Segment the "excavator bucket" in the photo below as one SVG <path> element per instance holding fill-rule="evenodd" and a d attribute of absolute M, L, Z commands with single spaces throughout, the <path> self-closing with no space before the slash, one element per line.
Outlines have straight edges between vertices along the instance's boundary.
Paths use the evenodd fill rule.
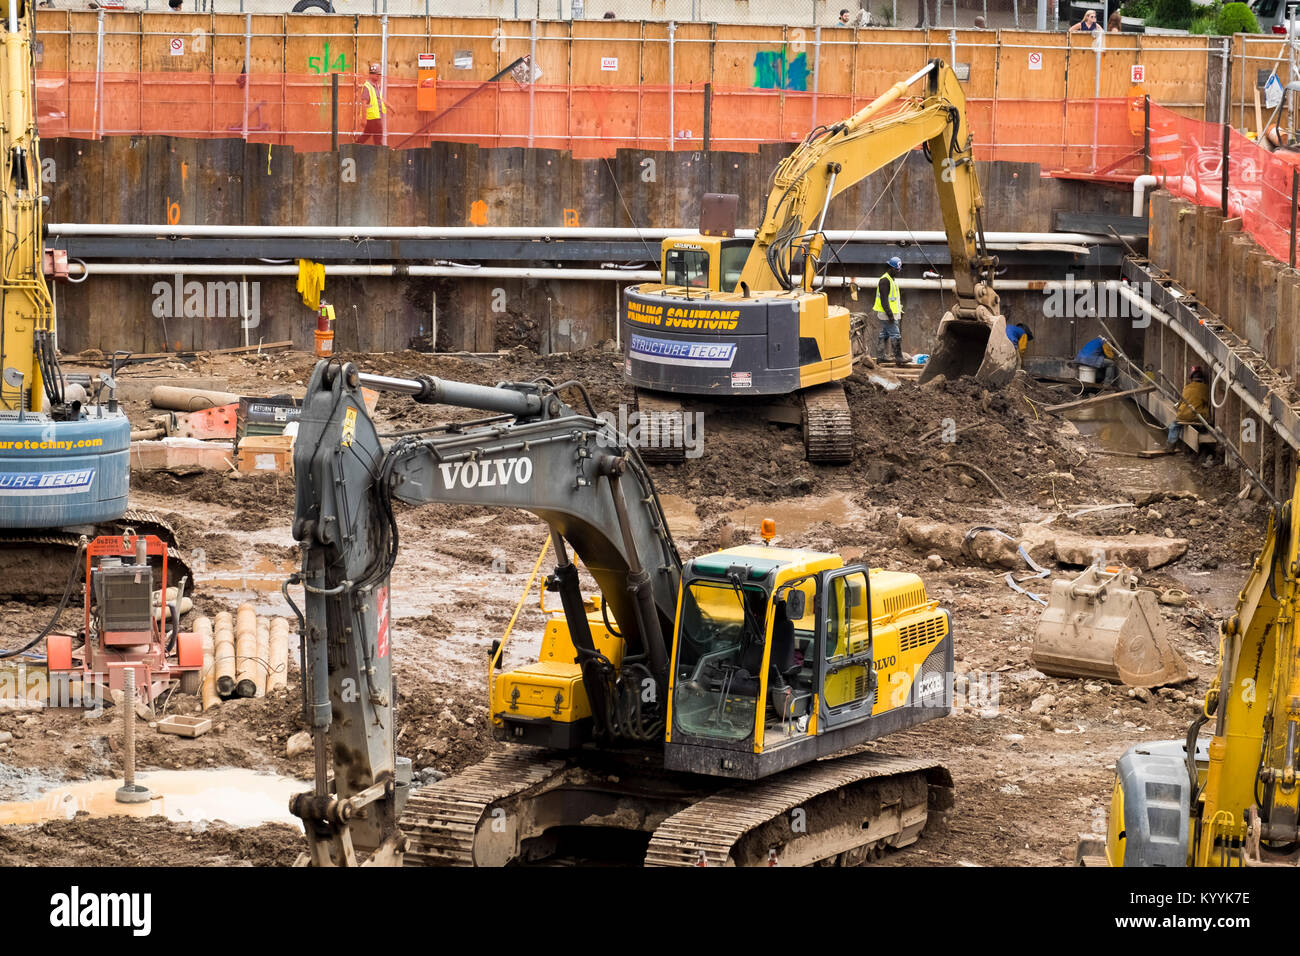
<path fill-rule="evenodd" d="M 919 379 L 921 385 L 941 375 L 950 380 L 970 375 L 988 386 L 1001 387 L 1010 382 L 1019 366 L 1017 350 L 1007 337 L 1005 318 L 980 306 L 975 319 L 960 318 L 950 312 L 945 315 L 940 324 L 937 343 Z"/>
<path fill-rule="evenodd" d="M 1182 682 L 1190 676 L 1186 665 L 1166 636 L 1154 592 L 1136 587 L 1136 577 L 1125 568 L 1104 568 L 1095 564 L 1073 581 L 1054 581 L 1047 607 L 1042 614 L 1035 635 L 1031 657 L 1032 664 L 1047 675 L 1094 678 L 1147 688 Z"/>

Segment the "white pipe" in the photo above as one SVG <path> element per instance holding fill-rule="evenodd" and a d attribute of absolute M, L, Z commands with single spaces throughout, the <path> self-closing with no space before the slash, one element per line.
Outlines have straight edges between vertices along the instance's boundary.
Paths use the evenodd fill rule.
<path fill-rule="evenodd" d="M 1133 217 L 1140 217 L 1144 216 L 1146 190 L 1150 187 L 1158 186 L 1159 179 L 1155 175 L 1145 174 L 1135 178 L 1133 185 Z"/>
<path fill-rule="evenodd" d="M 690 235 L 691 229 L 675 228 L 578 227 L 476 227 L 472 226 L 418 227 L 347 227 L 301 226 L 118 224 L 50 223 L 47 230 L 52 237 L 242 238 L 319 239 L 359 240 L 364 239 L 588 239 L 659 240 Z M 1037 243 L 1092 245 L 1116 245 L 1121 241 L 1113 237 L 1069 232 L 986 232 L 986 241 L 991 246 Z M 946 243 L 946 233 L 939 231 L 871 230 L 829 230 L 824 233 L 827 242 Z M 754 238 L 754 229 L 737 229 L 737 238 Z"/>
<path fill-rule="evenodd" d="M 498 279 L 554 279 L 580 281 L 654 282 L 661 277 L 657 270 L 539 268 L 413 265 L 405 269 L 405 275 L 415 277 L 485 278 Z M 239 275 L 269 277 L 298 275 L 297 265 L 185 263 L 158 264 L 138 263 L 99 263 L 87 264 L 78 262 L 69 264 L 69 274 L 75 276 L 139 276 L 170 277 Z M 1061 281 L 1045 279 L 997 281 L 996 288 L 1000 291 L 1044 291 L 1049 287 L 1069 290 L 1093 287 L 1096 283 L 1086 280 Z M 403 270 L 392 265 L 341 265 L 325 264 L 326 277 L 401 277 Z M 903 278 L 895 281 L 902 289 L 951 290 L 956 287 L 952 279 Z M 860 288 L 874 289 L 880 280 L 875 277 L 845 279 L 842 275 L 824 279 L 824 285 L 834 288 L 855 284 Z"/>
<path fill-rule="evenodd" d="M 379 94 L 381 102 L 381 145 L 388 147 L 388 117 L 386 105 L 388 53 L 388 25 L 387 4 L 385 0 L 385 11 L 381 18 L 381 59 L 380 90 Z"/>
<path fill-rule="evenodd" d="M 675 21 L 669 21 L 667 29 L 668 35 L 668 70 L 669 74 L 668 103 L 668 132 L 669 138 L 668 147 L 669 151 L 674 151 L 676 138 L 675 125 L 675 34 L 677 26 Z"/>
<path fill-rule="evenodd" d="M 1295 437 L 1237 381 L 1229 377 L 1228 384 L 1232 391 L 1237 394 L 1241 401 L 1257 415 L 1290 445 L 1294 448 L 1300 448 L 1300 440 Z M 1122 296 L 1139 309 L 1163 324 L 1172 327 L 1177 325 L 1170 315 L 1144 300 L 1125 283 L 1111 281 L 1104 284 L 1116 288 Z M 1193 351 L 1210 367 L 1216 370 L 1216 380 L 1219 374 L 1228 375 L 1226 367 L 1211 355 L 1196 341 L 1187 337 L 1182 337 L 1186 345 Z"/>
<path fill-rule="evenodd" d="M 95 138 L 101 138 L 103 127 L 103 62 L 105 9 L 100 5 L 97 16 L 96 70 L 94 109 L 94 128 Z"/>

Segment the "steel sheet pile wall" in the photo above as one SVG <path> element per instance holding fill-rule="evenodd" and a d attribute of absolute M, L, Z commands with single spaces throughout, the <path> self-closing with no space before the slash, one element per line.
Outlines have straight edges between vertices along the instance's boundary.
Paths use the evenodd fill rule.
<path fill-rule="evenodd" d="M 1149 241 L 1150 263 L 1168 277 L 1165 283 L 1183 294 L 1176 297 L 1157 287 L 1154 295 L 1171 321 L 1153 321 L 1145 330 L 1145 359 L 1172 382 L 1182 385 L 1191 366 L 1202 365 L 1215 379 L 1215 400 L 1224 404 L 1215 414 L 1215 422 L 1239 450 L 1248 465 L 1273 481 L 1275 494 L 1289 494 L 1300 437 L 1300 402 L 1293 382 L 1300 367 L 1300 273 L 1273 257 L 1242 231 L 1241 219 L 1224 219 L 1219 209 L 1191 204 L 1162 190 L 1152 195 Z"/>
<path fill-rule="evenodd" d="M 741 195 L 740 224 L 757 223 L 772 171 L 788 146 L 765 146 L 756 154 L 621 151 L 613 160 L 582 160 L 551 150 L 487 149 L 441 142 L 425 150 L 394 151 L 370 146 L 343 148 L 337 157 L 232 141 L 210 141 L 149 137 L 44 143 L 51 222 L 339 226 L 544 226 L 695 228 L 700 197 L 707 192 L 733 192 Z M 523 343 L 550 352 L 586 347 L 614 337 L 618 282 L 475 279 L 468 268 L 464 279 L 328 280 L 325 295 L 337 307 L 339 349 L 399 350 L 433 327 L 435 293 L 439 348 L 481 351 Z M 198 307 L 181 276 L 179 310 L 174 277 L 163 263 L 157 278 L 93 277 L 83 285 L 58 285 L 61 345 L 67 349 L 219 348 L 243 344 L 244 334 L 236 309 Z M 989 204 L 985 220 L 988 230 L 1052 231 L 1056 212 L 1127 214 L 1132 193 L 1118 187 L 1043 178 L 1035 164 L 980 163 L 979 172 Z M 909 156 L 887 190 L 894 169 L 885 169 L 840 197 L 829 211 L 827 229 L 938 230 L 942 226 L 930 167 L 918 152 Z M 296 293 L 293 279 L 263 279 L 258 287 L 258 317 L 249 340 L 311 342 L 313 318 Z M 944 308 L 938 293 L 909 292 L 905 347 L 925 349 Z M 653 239 L 637 250 L 637 259 L 656 267 L 659 243 Z M 1042 315 L 1042 293 L 1030 293 L 1020 317 Z M 369 262 L 374 246 L 346 240 L 357 262 Z M 174 257 L 186 262 L 185 240 L 176 240 Z M 925 265 L 920 261 L 910 274 L 917 279 Z M 1019 306 L 1015 295 L 1006 298 L 1009 310 Z M 849 305 L 867 312 L 869 300 Z"/>

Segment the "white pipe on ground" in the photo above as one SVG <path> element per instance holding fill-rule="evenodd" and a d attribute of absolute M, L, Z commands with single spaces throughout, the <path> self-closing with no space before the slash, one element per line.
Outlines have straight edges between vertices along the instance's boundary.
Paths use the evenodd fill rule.
<path fill-rule="evenodd" d="M 324 239 L 352 240 L 375 239 L 567 239 L 658 240 L 690 234 L 693 230 L 677 228 L 568 227 L 341 227 L 110 224 L 54 223 L 48 225 L 49 237 L 240 238 Z M 988 245 L 1035 243 L 1091 245 L 1114 245 L 1120 242 L 1114 237 L 1070 232 L 986 232 Z M 946 234 L 941 231 L 871 230 L 827 230 L 825 235 L 828 242 L 947 243 Z M 735 235 L 740 238 L 754 238 L 754 229 L 738 229 Z"/>

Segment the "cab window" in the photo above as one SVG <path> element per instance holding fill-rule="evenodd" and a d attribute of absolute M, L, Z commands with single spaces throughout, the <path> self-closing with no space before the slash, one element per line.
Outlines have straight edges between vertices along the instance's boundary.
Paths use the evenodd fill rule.
<path fill-rule="evenodd" d="M 752 247 L 752 243 L 748 241 L 724 244 L 721 254 L 720 266 L 721 272 L 720 286 L 722 291 L 731 291 L 735 290 L 740 280 L 746 260 Z"/>
<path fill-rule="evenodd" d="M 666 266 L 665 285 L 701 288 L 708 288 L 709 274 L 709 254 L 703 250 L 672 249 L 667 253 Z"/>

